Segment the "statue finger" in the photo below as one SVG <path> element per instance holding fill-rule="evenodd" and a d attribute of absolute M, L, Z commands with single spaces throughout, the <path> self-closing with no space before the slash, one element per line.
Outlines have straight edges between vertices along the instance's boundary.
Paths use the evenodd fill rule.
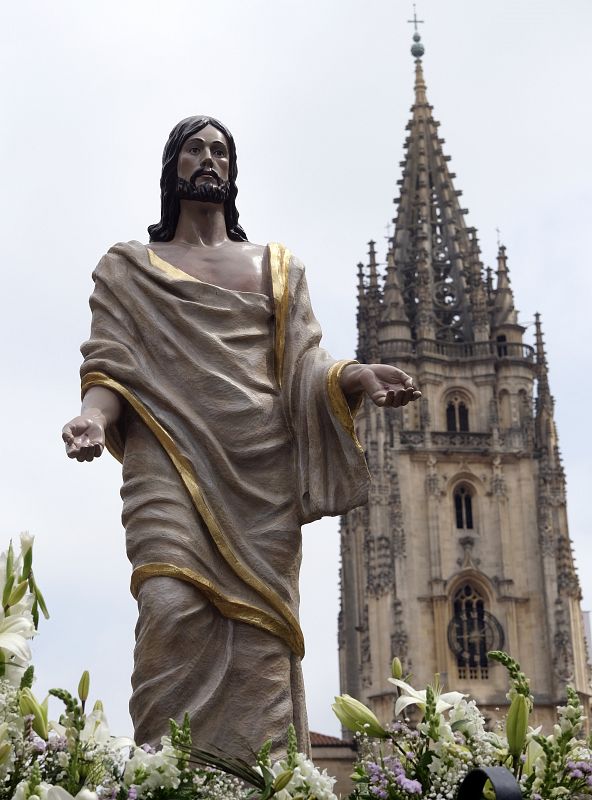
<path fill-rule="evenodd" d="M 385 407 L 389 407 L 394 405 L 396 399 L 396 395 L 394 390 L 387 390 L 383 398 L 381 405 Z"/>
<path fill-rule="evenodd" d="M 70 443 L 70 444 L 66 446 L 66 453 L 68 457 L 68 458 L 72 459 L 77 458 L 77 457 L 79 450 L 77 446 L 73 443 Z"/>

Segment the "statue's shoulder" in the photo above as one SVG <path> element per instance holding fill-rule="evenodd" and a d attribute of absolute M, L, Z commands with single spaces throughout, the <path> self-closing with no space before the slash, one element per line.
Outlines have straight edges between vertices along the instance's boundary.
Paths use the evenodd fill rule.
<path fill-rule="evenodd" d="M 93 273 L 93 278 L 96 282 L 97 279 L 112 280 L 126 273 L 131 264 L 143 264 L 148 258 L 148 252 L 146 246 L 136 240 L 132 240 L 127 242 L 118 242 L 111 246 L 98 263 Z"/>
<path fill-rule="evenodd" d="M 114 259 L 120 259 L 143 260 L 147 258 L 147 246 L 136 240 L 132 240 L 125 242 L 118 242 L 109 248 L 106 255 Z"/>
<path fill-rule="evenodd" d="M 289 268 L 290 272 L 300 273 L 304 272 L 305 268 L 303 263 L 288 246 L 281 242 L 276 241 L 274 242 L 270 242 L 265 246 L 264 250 L 268 250 L 271 252 L 275 251 L 280 258 L 287 254 Z"/>

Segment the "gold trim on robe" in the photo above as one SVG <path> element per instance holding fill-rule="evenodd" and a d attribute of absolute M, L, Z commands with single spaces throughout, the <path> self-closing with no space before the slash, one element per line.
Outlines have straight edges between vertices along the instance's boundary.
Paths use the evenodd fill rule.
<path fill-rule="evenodd" d="M 333 412 L 346 431 L 349 433 L 357 449 L 364 454 L 363 448 L 358 439 L 355 430 L 353 421 L 363 402 L 363 393 L 360 393 L 353 408 L 350 408 L 340 384 L 340 376 L 347 365 L 360 363 L 354 360 L 341 360 L 334 363 L 328 371 L 327 378 L 327 390 L 329 399 Z"/>
<path fill-rule="evenodd" d="M 275 324 L 275 341 L 274 345 L 275 363 L 275 376 L 279 387 L 281 388 L 282 382 L 287 318 L 289 302 L 289 295 L 288 291 L 289 283 L 288 277 L 291 254 L 290 250 L 280 243 L 268 243 L 269 260 L 274 304 Z"/>
<path fill-rule="evenodd" d="M 304 657 L 304 639 L 298 620 L 281 598 L 256 576 L 252 574 L 242 562 L 228 543 L 199 485 L 190 462 L 179 450 L 172 437 L 135 395 L 125 387 L 105 374 L 98 372 L 90 372 L 82 379 L 82 396 L 93 386 L 103 386 L 117 393 L 126 400 L 155 436 L 171 460 L 188 492 L 197 510 L 221 555 L 235 573 L 279 614 L 283 621 L 275 620 L 264 610 L 244 604 L 243 609 L 249 609 L 249 613 L 237 616 L 240 610 L 236 602 L 219 594 L 234 618 L 253 624 L 281 637 L 296 655 Z M 107 437 L 107 446 L 112 455 L 122 463 L 123 455 L 121 444 L 117 438 Z M 205 586 L 206 579 L 197 576 Z M 171 565 L 164 565 L 168 571 Z M 166 572 L 150 574 L 170 574 Z M 258 623 L 252 622 L 257 617 Z"/>
<path fill-rule="evenodd" d="M 298 645 L 293 635 L 293 631 L 285 624 L 258 608 L 250 605 L 239 599 L 225 596 L 208 579 L 191 569 L 178 567 L 172 564 L 161 562 L 142 564 L 134 569 L 131 577 L 130 588 L 132 596 L 137 599 L 141 584 L 150 577 L 170 577 L 187 582 L 199 589 L 220 612 L 225 617 L 242 621 L 271 633 L 287 642 L 292 650 L 302 657 L 303 653 L 295 650 Z"/>

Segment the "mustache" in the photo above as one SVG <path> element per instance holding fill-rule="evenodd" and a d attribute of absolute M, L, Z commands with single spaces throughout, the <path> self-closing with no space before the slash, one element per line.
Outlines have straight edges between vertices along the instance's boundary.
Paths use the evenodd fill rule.
<path fill-rule="evenodd" d="M 189 184 L 195 188 L 195 183 L 198 178 L 205 175 L 212 176 L 216 181 L 219 187 L 222 181 L 220 177 L 214 169 L 199 168 L 193 172 L 189 180 Z"/>

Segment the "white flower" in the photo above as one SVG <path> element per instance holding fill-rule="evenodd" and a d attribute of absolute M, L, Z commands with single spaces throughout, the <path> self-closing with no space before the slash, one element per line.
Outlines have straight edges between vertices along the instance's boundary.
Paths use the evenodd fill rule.
<path fill-rule="evenodd" d="M 69 792 L 60 786 L 51 786 L 47 791 L 45 798 L 45 800 L 99 800 L 96 792 L 92 791 L 85 787 L 80 790 L 74 798 Z"/>
<path fill-rule="evenodd" d="M 155 753 L 147 753 L 141 748 L 137 747 L 125 766 L 123 779 L 126 786 L 135 786 L 137 790 L 137 795 L 139 799 L 150 791 L 161 787 L 167 789 L 175 789 L 179 786 L 181 773 L 177 766 L 177 755 L 168 737 L 162 737 L 162 749 Z"/>
<path fill-rule="evenodd" d="M 26 662 L 30 661 L 31 657 L 31 652 L 27 640 L 33 637 L 35 631 L 32 619 L 27 615 L 7 616 L 0 620 L 0 648 L 15 656 L 19 659 Z"/>
<path fill-rule="evenodd" d="M 22 780 L 17 786 L 14 794 L 11 800 L 27 800 L 29 792 L 28 780 Z"/>
<path fill-rule="evenodd" d="M 21 551 L 24 556 L 27 551 L 33 546 L 35 536 L 27 531 L 25 531 L 20 534 Z"/>
<path fill-rule="evenodd" d="M 297 753 L 296 758 L 296 765 L 293 770 L 292 778 L 285 787 L 274 795 L 278 800 L 291 800 L 295 797 L 305 797 L 311 800 L 338 800 L 332 790 L 336 779 L 327 775 L 326 770 L 320 772 L 311 760 L 307 759 L 303 753 Z M 271 770 L 275 777 L 288 769 L 287 762 L 283 760 L 273 764 Z"/>
<path fill-rule="evenodd" d="M 109 741 L 110 735 L 107 719 L 104 711 L 99 707 L 95 706 L 92 712 L 87 715 L 84 727 L 80 734 L 80 739 L 82 742 L 89 743 L 103 744 Z"/>
<path fill-rule="evenodd" d="M 416 690 L 411 685 L 400 679 L 392 678 L 388 678 L 389 681 L 397 686 L 402 692 L 401 696 L 397 699 L 395 706 L 395 715 L 399 715 L 406 707 L 413 704 L 417 704 L 423 712 L 425 711 L 427 690 Z M 454 691 L 445 693 L 441 693 L 439 685 L 433 687 L 436 704 L 436 713 L 440 714 L 458 704 L 467 695 Z"/>

